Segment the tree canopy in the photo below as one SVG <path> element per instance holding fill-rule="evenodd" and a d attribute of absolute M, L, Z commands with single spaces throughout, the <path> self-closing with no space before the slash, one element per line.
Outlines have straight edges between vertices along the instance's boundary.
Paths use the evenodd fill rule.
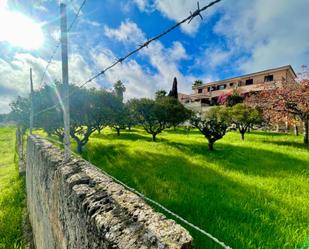
<path fill-rule="evenodd" d="M 193 87 L 195 87 L 203 85 L 203 81 L 201 80 L 195 80 L 193 84 Z"/>
<path fill-rule="evenodd" d="M 303 80 L 299 82 L 284 82 L 280 85 L 276 85 L 270 89 L 251 95 L 246 101 L 248 105 L 255 106 L 259 106 L 263 110 L 263 114 L 268 120 L 277 122 L 284 119 L 289 115 L 291 115 L 301 120 L 303 124 L 304 130 L 304 143 L 308 145 L 309 139 L 308 140 L 309 117 L 309 80 Z"/>
<path fill-rule="evenodd" d="M 214 143 L 218 140 L 224 137 L 225 134 L 229 125 L 229 117 L 225 107 L 220 106 L 214 107 L 210 109 L 205 113 L 201 115 L 197 114 L 193 116 L 192 117 L 190 121 L 192 125 L 198 129 L 205 137 L 208 141 L 208 149 L 211 151 L 215 150 L 214 149 Z"/>
<path fill-rule="evenodd" d="M 234 124 L 239 131 L 241 135 L 241 139 L 244 140 L 245 133 L 254 125 L 257 124 L 261 124 L 263 120 L 262 115 L 262 113 L 260 109 L 248 106 L 244 104 L 237 104 L 227 109 L 228 111 L 230 122 L 232 124 Z"/>
<path fill-rule="evenodd" d="M 123 101 L 124 93 L 126 90 L 126 89 L 123 83 L 121 82 L 123 81 L 118 80 L 114 85 L 114 92 L 117 97 L 121 99 L 121 101 Z"/>
<path fill-rule="evenodd" d="M 146 132 L 152 135 L 152 140 L 156 142 L 156 135 L 160 133 L 165 129 L 169 127 L 177 125 L 183 122 L 189 118 L 192 113 L 184 107 L 178 100 L 172 97 L 165 97 L 154 100 L 145 98 L 141 99 L 134 99 L 130 101 L 130 107 L 138 123 L 142 125 Z"/>

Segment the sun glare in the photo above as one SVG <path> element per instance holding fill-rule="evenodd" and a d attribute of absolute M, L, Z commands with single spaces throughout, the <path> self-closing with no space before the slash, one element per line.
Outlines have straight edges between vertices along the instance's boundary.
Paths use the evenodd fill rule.
<path fill-rule="evenodd" d="M 43 43 L 44 37 L 40 25 L 36 23 L 28 17 L 20 13 L 10 11 L 5 8 L 0 6 L 0 42 L 5 41 L 9 43 L 13 46 L 16 46 L 31 50 L 32 49 L 36 49 L 40 47 Z"/>

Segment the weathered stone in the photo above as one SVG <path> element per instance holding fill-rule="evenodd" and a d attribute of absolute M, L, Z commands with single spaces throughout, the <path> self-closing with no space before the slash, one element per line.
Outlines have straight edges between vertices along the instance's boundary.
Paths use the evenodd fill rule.
<path fill-rule="evenodd" d="M 84 160 L 73 158 L 68 162 L 64 164 L 62 153 L 48 142 L 36 136 L 29 136 L 27 146 L 27 166 L 26 173 L 27 201 L 30 221 L 33 229 L 34 242 L 37 249 L 84 249 L 88 248 L 121 249 L 133 249 L 137 248 L 152 249 L 156 248 L 165 249 L 193 249 L 192 238 L 186 230 L 173 221 L 154 211 L 140 198 L 112 180 L 98 169 Z"/>

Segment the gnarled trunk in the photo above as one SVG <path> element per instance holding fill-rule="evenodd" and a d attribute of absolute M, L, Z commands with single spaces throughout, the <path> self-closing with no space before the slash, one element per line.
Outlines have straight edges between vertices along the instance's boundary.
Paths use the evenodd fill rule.
<path fill-rule="evenodd" d="M 244 141 L 244 137 L 245 133 L 243 132 L 241 132 L 241 137 L 242 141 Z"/>
<path fill-rule="evenodd" d="M 82 154 L 83 150 L 83 146 L 82 142 L 77 142 L 77 150 L 78 154 Z"/>
<path fill-rule="evenodd" d="M 212 140 L 208 140 L 208 147 L 209 151 L 213 151 L 214 149 L 214 145 L 213 147 L 214 143 Z"/>
<path fill-rule="evenodd" d="M 152 141 L 154 141 L 155 143 L 156 139 L 156 135 L 158 134 L 154 133 L 152 135 Z"/>
<path fill-rule="evenodd" d="M 244 141 L 244 137 L 247 130 L 247 127 L 239 127 L 239 133 L 240 131 L 242 141 Z"/>

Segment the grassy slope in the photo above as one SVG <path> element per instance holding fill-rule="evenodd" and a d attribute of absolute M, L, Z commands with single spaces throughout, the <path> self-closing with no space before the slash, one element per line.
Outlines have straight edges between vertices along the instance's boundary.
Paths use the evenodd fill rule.
<path fill-rule="evenodd" d="M 18 175 L 18 171 L 16 163 L 14 162 L 15 142 L 15 128 L 6 128 L 0 127 L 0 249 L 4 249 L 18 248 L 21 242 L 22 230 L 21 231 L 22 217 L 24 210 L 24 182 Z"/>
<path fill-rule="evenodd" d="M 245 143 L 241 141 L 238 133 L 230 133 L 215 145 L 216 150 L 212 153 L 208 152 L 206 140 L 198 132 L 192 131 L 189 135 L 179 132 L 169 131 L 159 135 L 157 143 L 150 142 L 150 137 L 141 131 L 130 133 L 123 133 L 119 138 L 108 130 L 102 135 L 93 135 L 84 154 L 85 158 L 140 191 L 163 204 L 178 214 L 211 233 L 234 248 L 275 248 L 300 248 L 309 230 L 309 151 L 301 143 L 302 138 L 289 135 L 254 133 L 247 135 Z M 214 243 L 197 232 L 189 229 L 195 240 L 197 248 L 217 248 Z"/>

